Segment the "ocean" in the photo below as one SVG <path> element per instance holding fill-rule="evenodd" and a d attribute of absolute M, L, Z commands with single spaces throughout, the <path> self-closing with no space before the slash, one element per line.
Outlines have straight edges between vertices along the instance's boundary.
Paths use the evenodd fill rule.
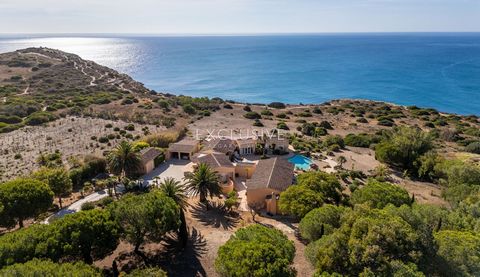
<path fill-rule="evenodd" d="M 219 97 L 249 103 L 266 103 L 277 101 L 288 103 L 317 103 L 340 98 L 353 98 L 379 100 L 404 105 L 413 105 L 436 108 L 441 111 L 462 114 L 480 114 L 480 33 L 404 33 L 400 34 L 343 34 L 220 36 L 129 36 L 110 35 L 42 36 L 15 35 L 0 37 L 0 53 L 33 46 L 42 46 L 60 49 L 128 74 L 148 87 L 159 92 L 197 96 Z"/>

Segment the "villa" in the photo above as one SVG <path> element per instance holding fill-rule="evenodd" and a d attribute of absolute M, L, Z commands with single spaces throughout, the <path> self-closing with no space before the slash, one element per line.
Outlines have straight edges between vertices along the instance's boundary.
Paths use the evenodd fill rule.
<path fill-rule="evenodd" d="M 172 144 L 169 147 L 166 154 L 166 159 L 171 159 L 192 160 L 194 170 L 200 163 L 205 163 L 218 174 L 222 188 L 222 192 L 226 194 L 234 190 L 237 185 L 237 191 L 246 190 L 246 204 L 260 208 L 265 208 L 271 214 L 277 214 L 278 210 L 277 205 L 280 193 L 293 184 L 294 178 L 294 165 L 285 158 L 277 156 L 269 159 L 264 159 L 258 160 L 259 156 L 254 156 L 258 145 L 266 149 L 266 153 L 277 154 L 288 152 L 289 143 L 288 139 L 263 136 L 265 137 L 256 137 L 232 139 L 233 138 L 216 138 L 204 142 L 202 148 L 199 141 L 186 139 Z"/>
<path fill-rule="evenodd" d="M 251 178 L 247 180 L 246 184 L 247 188 L 247 201 L 250 207 L 259 205 L 265 207 L 267 211 L 272 214 L 277 214 L 278 210 L 277 203 L 280 193 L 284 191 L 294 183 L 294 165 L 287 160 L 277 157 L 261 160 L 257 164 L 256 169 Z"/>

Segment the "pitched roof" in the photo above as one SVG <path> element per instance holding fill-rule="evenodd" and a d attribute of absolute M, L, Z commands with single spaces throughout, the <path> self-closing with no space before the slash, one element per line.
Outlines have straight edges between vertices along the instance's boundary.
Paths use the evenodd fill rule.
<path fill-rule="evenodd" d="M 257 140 L 252 138 L 248 138 L 244 139 L 237 139 L 236 142 L 239 146 L 246 145 L 256 144 Z"/>
<path fill-rule="evenodd" d="M 213 150 L 217 152 L 225 153 L 232 152 L 237 148 L 237 143 L 233 140 L 226 138 L 217 138 L 209 141 L 206 145 L 207 149 L 209 149 Z"/>
<path fill-rule="evenodd" d="M 157 157 L 162 153 L 161 151 L 157 149 L 152 147 L 148 147 L 141 150 L 139 154 L 140 154 L 141 160 L 144 163 L 153 160 Z"/>
<path fill-rule="evenodd" d="M 198 163 L 205 163 L 209 165 L 209 166 L 213 168 L 224 167 L 235 167 L 229 159 L 229 157 L 222 153 L 209 153 L 211 154 L 201 155 L 195 158 Z"/>
<path fill-rule="evenodd" d="M 286 160 L 278 157 L 268 159 L 259 161 L 253 174 L 251 179 L 246 181 L 246 185 L 248 190 L 256 189 L 269 188 L 274 189 L 279 191 L 283 191 L 287 189 L 293 182 L 294 170 L 294 165 Z"/>
<path fill-rule="evenodd" d="M 181 140 L 181 141 L 171 144 L 168 149 L 169 152 L 175 152 L 188 153 L 195 152 L 196 148 L 197 149 L 199 142 L 195 140 Z"/>

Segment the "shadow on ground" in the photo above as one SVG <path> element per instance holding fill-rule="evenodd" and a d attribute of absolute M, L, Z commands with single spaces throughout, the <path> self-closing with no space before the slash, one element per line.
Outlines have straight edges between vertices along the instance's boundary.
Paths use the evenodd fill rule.
<path fill-rule="evenodd" d="M 217 202 L 210 202 L 208 210 L 204 204 L 197 204 L 190 207 L 190 212 L 193 218 L 197 220 L 202 224 L 207 226 L 211 226 L 217 228 L 222 228 L 226 230 L 232 229 L 239 222 L 240 218 L 238 213 L 226 211 L 224 205 Z"/>
<path fill-rule="evenodd" d="M 153 255 L 151 262 L 167 271 L 168 276 L 207 276 L 207 275 L 200 261 L 201 256 L 205 254 L 207 250 L 206 248 L 207 243 L 202 234 L 197 229 L 193 228 L 189 230 L 189 240 L 185 248 L 182 249 L 181 244 L 180 244 L 176 235 L 171 235 L 163 242 L 164 248 Z"/>

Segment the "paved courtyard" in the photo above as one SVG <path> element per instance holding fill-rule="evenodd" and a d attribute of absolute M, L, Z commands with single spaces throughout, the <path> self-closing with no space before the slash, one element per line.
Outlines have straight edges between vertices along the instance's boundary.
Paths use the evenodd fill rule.
<path fill-rule="evenodd" d="M 161 181 L 166 178 L 169 177 L 173 178 L 183 183 L 184 173 L 187 172 L 193 172 L 193 163 L 187 160 L 178 160 L 172 159 L 163 163 L 158 167 L 148 174 L 144 175 L 141 179 L 143 179 L 145 185 L 151 185 L 157 177 Z"/>

